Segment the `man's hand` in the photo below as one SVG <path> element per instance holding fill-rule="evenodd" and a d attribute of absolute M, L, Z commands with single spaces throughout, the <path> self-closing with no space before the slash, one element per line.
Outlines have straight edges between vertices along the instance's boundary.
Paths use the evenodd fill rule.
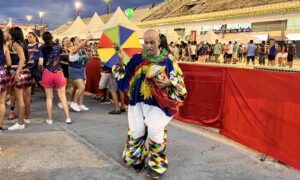
<path fill-rule="evenodd" d="M 169 79 L 168 78 L 168 77 L 163 78 L 165 79 L 159 80 L 158 80 L 154 78 L 154 81 L 157 86 L 161 89 L 165 88 L 171 85 L 171 83 Z"/>

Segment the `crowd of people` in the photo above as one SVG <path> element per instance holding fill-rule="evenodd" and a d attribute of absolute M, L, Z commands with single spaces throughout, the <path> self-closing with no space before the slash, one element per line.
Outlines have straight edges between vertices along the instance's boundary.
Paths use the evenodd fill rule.
<path fill-rule="evenodd" d="M 2 127 L 6 106 L 6 104 L 10 106 L 8 120 L 12 120 L 16 118 L 15 109 L 15 105 L 17 105 L 18 111 L 18 121 L 7 130 L 20 130 L 25 128 L 25 124 L 30 124 L 31 96 L 34 92 L 34 88 L 37 84 L 45 94 L 47 111 L 48 116 L 46 120 L 47 125 L 53 123 L 52 113 L 53 99 L 53 90 L 57 91 L 60 102 L 58 106 L 64 110 L 67 124 L 72 123 L 69 111 L 69 107 L 76 112 L 90 110 L 83 104 L 84 98 L 85 82 L 86 78 L 85 71 L 85 67 L 89 60 L 89 55 L 85 49 L 88 41 L 92 39 L 92 35 L 88 35 L 84 41 L 77 37 L 69 38 L 67 37 L 63 38 L 62 44 L 55 42 L 50 32 L 45 32 L 42 37 L 43 43 L 39 42 L 39 39 L 33 31 L 24 36 L 22 29 L 17 26 L 12 28 L 0 29 L 0 44 L 1 42 L 0 56 L 0 132 L 2 132 Z M 66 88 L 71 92 L 67 99 Z"/>
<path fill-rule="evenodd" d="M 103 64 L 102 71 L 102 77 L 98 86 L 103 91 L 103 95 L 98 97 L 99 101 L 106 102 L 110 100 L 107 93 L 110 93 L 116 108 L 109 114 L 119 114 L 126 111 L 124 103 L 124 92 L 129 96 L 128 111 L 129 129 L 123 157 L 124 162 L 138 173 L 143 172 L 146 166 L 146 158 L 148 158 L 149 176 L 156 180 L 168 171 L 168 161 L 166 156 L 167 134 L 167 125 L 182 104 L 187 95 L 182 72 L 172 55 L 168 51 L 168 44 L 165 36 L 152 29 L 145 31 L 144 38 L 144 48 L 142 52 L 133 56 L 127 65 L 124 64 L 124 55 L 122 51 L 118 52 L 119 63 L 113 68 L 108 67 Z M 21 130 L 25 128 L 25 124 L 30 124 L 31 100 L 31 93 L 35 83 L 42 89 L 46 96 L 46 107 L 48 116 L 45 122 L 49 125 L 53 124 L 52 109 L 53 105 L 54 89 L 58 92 L 59 101 L 58 106 L 64 110 L 66 124 L 72 123 L 69 108 L 76 112 L 90 110 L 84 104 L 84 97 L 86 74 L 86 65 L 89 61 L 89 57 L 95 55 L 96 44 L 86 45 L 93 37 L 89 33 L 84 41 L 78 37 L 64 37 L 61 44 L 54 40 L 50 31 L 42 34 L 43 43 L 39 43 L 39 38 L 32 32 L 26 35 L 25 40 L 22 30 L 18 27 L 0 29 L 0 133 L 2 128 L 7 102 L 9 102 L 10 108 L 8 120 L 16 119 L 14 107 L 17 103 L 18 113 L 18 121 L 7 130 Z M 146 141 L 149 137 L 149 150 L 147 152 Z M 121 105 L 119 105 L 118 90 L 121 97 Z M 70 92 L 67 99 L 66 88 Z"/>
<path fill-rule="evenodd" d="M 284 67 L 288 66 L 289 68 L 293 68 L 293 61 L 296 54 L 296 46 L 294 41 L 290 42 L 286 41 L 277 43 L 274 39 L 270 39 L 267 44 L 264 40 L 259 44 L 254 44 L 253 39 L 246 45 L 238 44 L 238 42 L 231 42 L 230 40 L 228 44 L 220 43 L 218 39 L 216 39 L 215 43 L 211 44 L 203 42 L 198 43 L 195 41 L 190 41 L 186 42 L 182 41 L 179 43 L 170 42 L 169 47 L 169 52 L 179 61 L 190 62 L 215 63 L 234 64 L 246 62 L 247 66 L 251 61 L 255 66 L 255 62 L 258 61 L 258 64 L 262 66 L 268 65 L 269 66 L 275 66 Z"/>

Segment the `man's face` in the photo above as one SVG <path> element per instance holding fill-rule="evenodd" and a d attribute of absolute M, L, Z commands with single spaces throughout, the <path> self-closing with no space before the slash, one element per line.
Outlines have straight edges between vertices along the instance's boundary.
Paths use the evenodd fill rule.
<path fill-rule="evenodd" d="M 270 45 L 274 45 L 274 40 L 270 40 Z"/>
<path fill-rule="evenodd" d="M 35 38 L 32 34 L 28 34 L 27 37 L 29 43 L 35 43 Z"/>
<path fill-rule="evenodd" d="M 156 56 L 158 51 L 159 51 L 159 47 L 160 43 L 159 40 L 160 42 L 159 38 L 155 37 L 156 36 L 146 35 L 144 38 L 144 48 L 149 55 L 152 56 Z"/>

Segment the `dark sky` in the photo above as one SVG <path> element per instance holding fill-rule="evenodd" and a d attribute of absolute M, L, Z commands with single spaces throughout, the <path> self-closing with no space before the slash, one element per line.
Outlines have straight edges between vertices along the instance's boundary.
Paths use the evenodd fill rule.
<path fill-rule="evenodd" d="M 13 20 L 13 22 L 20 23 L 27 23 L 26 16 L 32 14 L 33 18 L 32 22 L 39 23 L 38 11 L 45 11 L 45 17 L 44 22 L 50 25 L 50 30 L 70 20 L 72 20 L 76 17 L 76 13 L 74 5 L 77 0 L 4 0 L 0 0 L 0 21 L 6 21 L 7 23 L 10 16 Z M 82 18 L 90 17 L 96 12 L 102 14 L 106 12 L 106 6 L 104 0 L 78 0 L 83 3 L 83 7 L 81 13 Z M 123 9 L 155 3 L 161 2 L 164 0 L 111 0 L 111 11 L 114 11 L 119 5 Z"/>

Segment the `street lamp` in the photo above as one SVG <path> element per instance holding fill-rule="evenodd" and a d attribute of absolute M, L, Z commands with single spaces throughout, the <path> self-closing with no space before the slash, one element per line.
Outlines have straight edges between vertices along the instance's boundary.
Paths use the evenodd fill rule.
<path fill-rule="evenodd" d="M 40 22 L 41 27 L 43 24 L 43 19 L 45 15 L 45 13 L 41 11 L 39 12 Z"/>
<path fill-rule="evenodd" d="M 110 12 L 110 8 L 111 0 L 105 0 L 105 1 L 107 8 L 107 14 L 111 13 Z"/>
<path fill-rule="evenodd" d="M 81 2 L 77 2 L 76 1 L 75 6 L 77 12 L 77 16 L 80 16 L 80 12 L 82 7 L 82 3 Z"/>
<path fill-rule="evenodd" d="M 28 15 L 29 16 L 26 16 L 28 22 L 28 26 L 29 26 L 31 19 L 32 21 L 32 16 Z"/>

